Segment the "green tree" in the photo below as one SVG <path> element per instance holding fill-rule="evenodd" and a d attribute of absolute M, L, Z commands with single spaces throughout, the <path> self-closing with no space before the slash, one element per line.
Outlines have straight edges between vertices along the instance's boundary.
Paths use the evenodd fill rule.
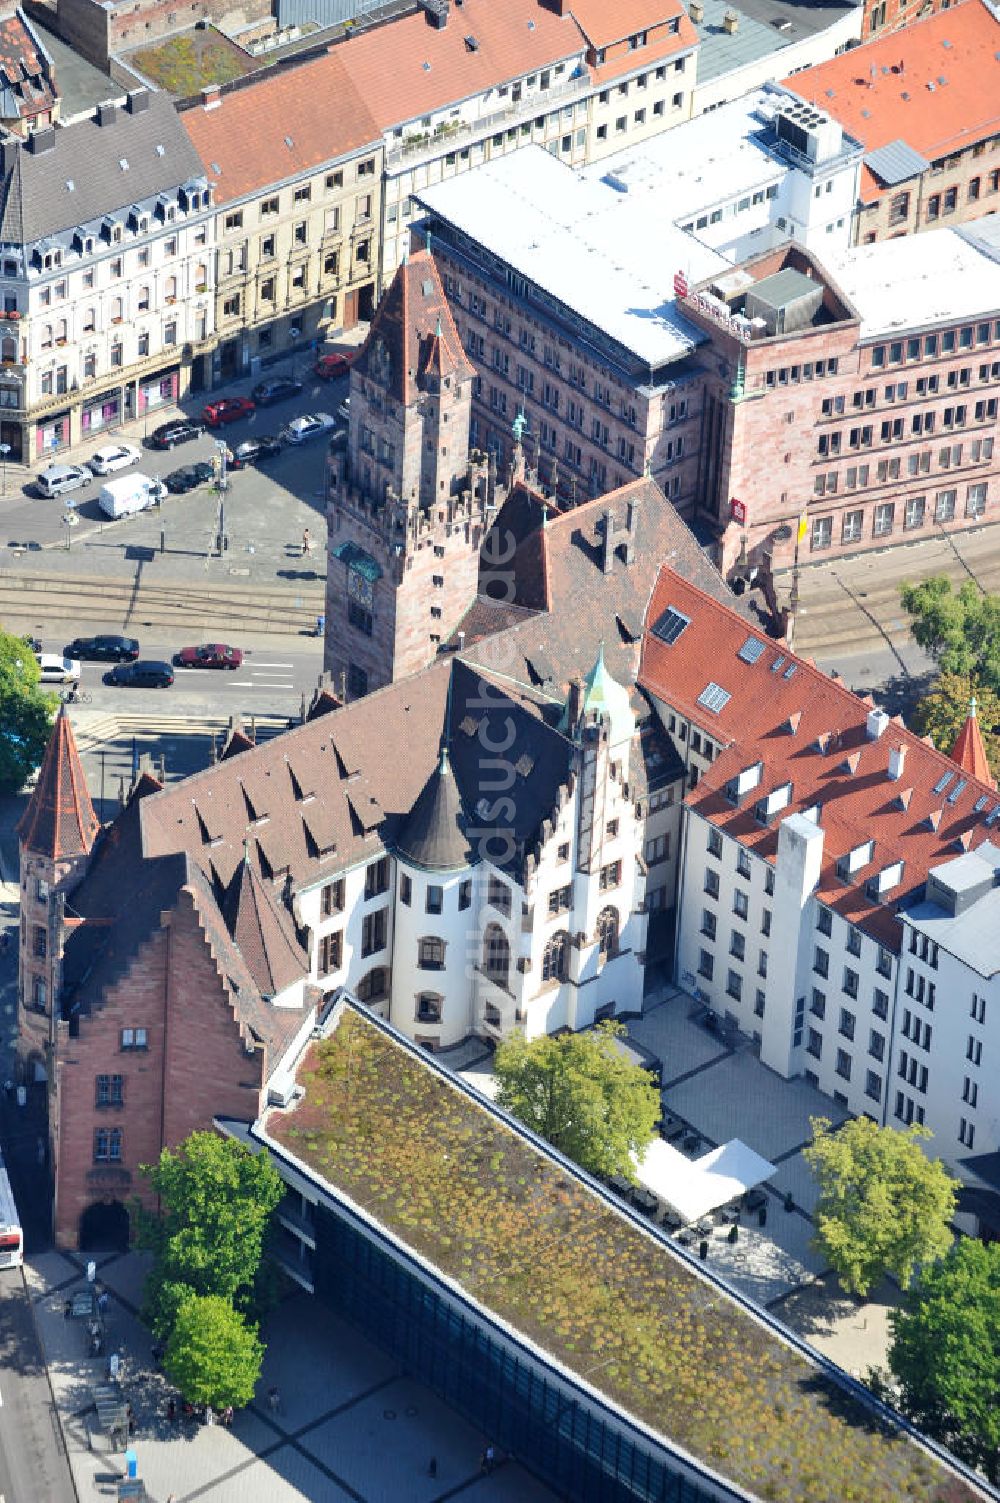
<path fill-rule="evenodd" d="M 652 1139 L 660 1114 L 660 1099 L 655 1079 L 649 1071 L 627 1060 L 615 1042 L 627 1031 L 620 1023 L 604 1022 L 592 1030 L 555 1037 L 544 1035 L 529 1042 L 518 1033 L 496 1047 L 497 1103 L 589 1171 L 607 1176 L 617 1174 L 636 1179 L 630 1153 L 641 1153 Z"/>
<path fill-rule="evenodd" d="M 160 1215 L 138 1210 L 139 1244 L 154 1253 L 155 1264 L 146 1286 L 144 1312 L 160 1339 L 167 1337 L 186 1294 L 217 1295 L 230 1300 L 240 1309 L 251 1308 L 257 1287 L 265 1235 L 271 1215 L 283 1193 L 282 1181 L 266 1153 L 254 1154 L 233 1139 L 225 1139 L 212 1132 L 195 1132 L 175 1151 L 164 1149 L 156 1166 L 141 1166 L 160 1201 Z"/>
<path fill-rule="evenodd" d="M 892 1336 L 888 1362 L 902 1392 L 904 1409 L 929 1433 L 944 1442 L 965 1459 L 982 1468 L 992 1482 L 1000 1481 L 1000 1246 L 962 1238 L 945 1259 L 925 1269 L 902 1309 L 889 1313 Z"/>
<path fill-rule="evenodd" d="M 249 1325 L 227 1298 L 214 1295 L 205 1296 L 189 1295 L 179 1307 L 163 1360 L 164 1370 L 186 1400 L 193 1405 L 222 1409 L 228 1406 L 243 1407 L 251 1401 L 260 1374 L 264 1348 L 258 1337 L 256 1327 Z"/>
<path fill-rule="evenodd" d="M 917 1124 L 903 1131 L 880 1127 L 868 1117 L 859 1117 L 833 1132 L 827 1118 L 812 1118 L 813 1142 L 802 1152 L 818 1183 L 819 1198 L 814 1215 L 817 1249 L 826 1256 L 846 1290 L 863 1296 L 886 1272 L 894 1275 L 905 1289 L 918 1265 L 926 1265 L 944 1256 L 953 1244 L 949 1224 L 954 1213 L 957 1185 L 940 1162 L 927 1157 L 919 1143 L 932 1134 Z"/>
<path fill-rule="evenodd" d="M 963 676 L 977 686 L 978 693 L 984 686 L 1000 694 L 1000 596 L 984 595 L 975 582 L 967 579 L 956 592 L 946 576 L 931 576 L 920 583 L 903 585 L 900 590 L 902 605 L 911 618 L 911 636 L 927 651 L 943 672 Z"/>
<path fill-rule="evenodd" d="M 975 696 L 981 735 L 991 770 L 995 775 L 1000 766 L 1000 741 L 993 728 L 1000 725 L 1000 696 L 986 685 L 974 686 L 972 680 L 963 675 L 942 672 L 930 692 L 918 702 L 912 717 L 912 728 L 920 735 L 929 736 L 937 748 L 949 754 L 967 719 L 971 699 Z"/>
<path fill-rule="evenodd" d="M 50 733 L 53 715 L 58 703 L 57 696 L 40 688 L 40 669 L 31 647 L 21 637 L 0 631 L 0 793 L 17 792 L 41 762 Z"/>

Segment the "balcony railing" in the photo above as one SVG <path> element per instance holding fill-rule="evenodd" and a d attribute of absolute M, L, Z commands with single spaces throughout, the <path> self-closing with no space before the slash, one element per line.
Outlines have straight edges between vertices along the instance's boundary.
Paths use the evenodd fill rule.
<path fill-rule="evenodd" d="M 525 95 L 500 109 L 473 119 L 442 123 L 389 146 L 386 152 L 386 167 L 438 156 L 450 151 L 454 144 L 464 145 L 475 137 L 495 133 L 499 127 L 506 128 L 548 115 L 556 101 L 560 107 L 585 95 L 590 88 L 589 79 L 585 74 L 553 85 L 544 90 Z"/>

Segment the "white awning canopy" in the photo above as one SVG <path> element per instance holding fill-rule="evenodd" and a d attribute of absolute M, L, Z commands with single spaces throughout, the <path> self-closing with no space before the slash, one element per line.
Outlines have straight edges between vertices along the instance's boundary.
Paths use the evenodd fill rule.
<path fill-rule="evenodd" d="M 693 1161 L 660 1138 L 655 1138 L 641 1157 L 633 1156 L 638 1181 L 664 1205 L 671 1208 L 687 1223 L 694 1222 L 714 1209 L 726 1204 L 767 1179 L 776 1171 L 774 1166 L 737 1138 Z"/>

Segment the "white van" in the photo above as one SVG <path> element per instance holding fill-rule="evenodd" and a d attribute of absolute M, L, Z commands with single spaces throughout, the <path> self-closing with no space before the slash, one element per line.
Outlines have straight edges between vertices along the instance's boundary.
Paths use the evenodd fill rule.
<path fill-rule="evenodd" d="M 138 473 L 134 473 L 109 480 L 102 486 L 98 499 L 99 508 L 109 517 L 117 518 L 143 511 L 165 497 L 166 489 L 162 482 Z"/>
<path fill-rule="evenodd" d="M 57 497 L 65 492 L 70 491 L 89 484 L 93 478 L 92 472 L 87 467 L 72 465 L 53 465 L 40 472 L 36 477 L 36 484 L 39 492 L 43 497 L 50 498 Z"/>

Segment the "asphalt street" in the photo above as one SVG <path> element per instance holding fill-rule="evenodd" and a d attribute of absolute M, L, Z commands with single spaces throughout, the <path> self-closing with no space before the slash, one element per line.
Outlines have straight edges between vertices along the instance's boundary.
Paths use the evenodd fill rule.
<path fill-rule="evenodd" d="M 0 1500 L 4 1503 L 71 1503 L 75 1492 L 56 1417 L 30 1305 L 21 1270 L 0 1271 Z"/>

